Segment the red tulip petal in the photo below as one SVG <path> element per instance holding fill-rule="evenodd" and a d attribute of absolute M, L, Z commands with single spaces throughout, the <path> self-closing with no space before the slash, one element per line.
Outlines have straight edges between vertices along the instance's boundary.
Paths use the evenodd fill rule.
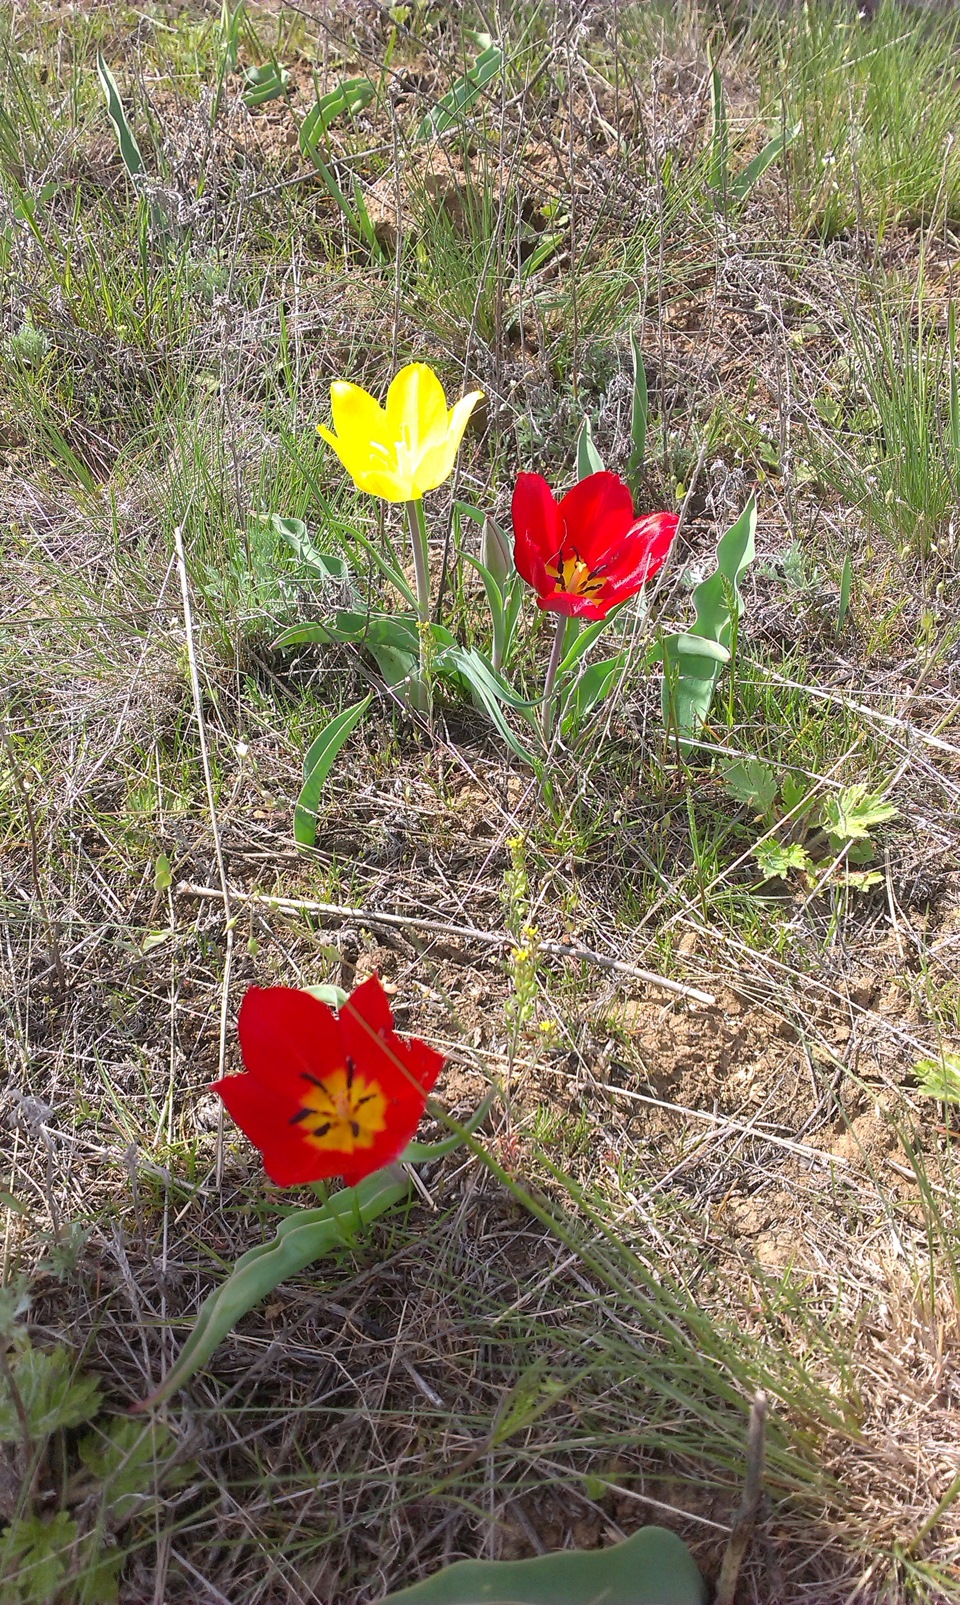
<path fill-rule="evenodd" d="M 300 1108 L 299 1101 L 278 1095 L 249 1074 L 240 1074 L 224 1078 L 212 1084 L 210 1090 L 219 1094 L 231 1117 L 250 1140 L 259 1148 L 283 1142 L 295 1141 L 298 1148 L 304 1146 L 291 1122 Z"/>
<path fill-rule="evenodd" d="M 631 536 L 642 540 L 646 543 L 648 556 L 645 579 L 652 577 L 664 563 L 677 532 L 680 520 L 678 514 L 667 512 L 653 512 L 638 519 L 631 532 Z"/>
<path fill-rule="evenodd" d="M 357 1016 L 369 1026 L 372 1032 L 381 1034 L 393 1032 L 393 1018 L 388 997 L 378 975 L 374 973 L 355 988 L 341 1008 L 340 1017 L 341 1023 L 352 1015 Z"/>
<path fill-rule="evenodd" d="M 302 1142 L 280 1143 L 266 1147 L 262 1151 L 263 1166 L 266 1173 L 275 1184 L 281 1187 L 304 1185 L 317 1181 L 336 1178 L 342 1176 L 345 1157 L 335 1150 L 320 1150 Z"/>
<path fill-rule="evenodd" d="M 563 497 L 559 505 L 559 514 L 565 528 L 564 546 L 575 551 L 591 570 L 605 561 L 610 550 L 621 542 L 634 520 L 632 497 L 626 484 L 618 475 L 602 470 L 581 480 Z"/>
<path fill-rule="evenodd" d="M 343 1068 L 345 1052 L 338 1022 L 329 1008 L 311 995 L 298 989 L 285 987 L 258 988 L 250 987 L 244 996 L 238 1020 L 238 1031 L 246 1070 L 273 1093 L 300 1102 L 306 1075 L 321 1079 L 332 1070 Z"/>
<path fill-rule="evenodd" d="M 563 591 L 555 591 L 550 595 L 538 598 L 538 606 L 543 610 L 569 617 L 575 617 L 593 621 L 605 618 L 620 598 L 604 599 L 601 594 L 592 598 Z"/>
<path fill-rule="evenodd" d="M 422 1114 L 427 1093 L 443 1063 L 443 1058 L 424 1046 L 427 1059 L 423 1061 L 411 1043 L 405 1042 L 392 1031 L 372 1033 L 368 1024 L 344 1009 L 341 1020 L 345 1050 L 365 1076 L 376 1078 L 389 1102 L 388 1121 L 392 1121 L 394 1112 L 401 1108 L 417 1106 Z M 427 1086 L 420 1078 L 425 1068 L 430 1078 Z"/>
<path fill-rule="evenodd" d="M 446 1062 L 445 1056 L 420 1039 L 414 1037 L 406 1040 L 403 1045 L 407 1056 L 406 1061 L 407 1065 L 427 1094 L 434 1086 L 440 1072 Z"/>
<path fill-rule="evenodd" d="M 600 596 L 610 602 L 621 601 L 634 594 L 663 566 L 674 538 L 679 521 L 678 515 L 667 513 L 648 514 L 632 526 L 624 539 L 608 556 L 606 574 L 608 582 Z"/>
<path fill-rule="evenodd" d="M 563 530 L 558 505 L 545 479 L 536 473 L 521 473 L 517 479 L 512 500 L 512 516 L 515 539 L 515 562 L 518 573 L 541 596 L 553 589 L 555 582 L 546 574 L 546 564 L 554 558 L 560 548 Z"/>
<path fill-rule="evenodd" d="M 425 1094 L 431 1090 L 445 1062 L 444 1056 L 419 1039 L 399 1037 L 393 1029 L 393 1019 L 388 997 L 377 974 L 372 976 L 356 988 L 342 1008 L 340 1022 L 345 1048 L 360 1066 L 368 1054 L 382 1052 L 390 1065 L 417 1097 L 421 1088 Z M 409 1071 L 416 1085 L 412 1084 L 403 1070 Z M 370 1073 L 379 1074 L 377 1067 L 371 1064 Z"/>

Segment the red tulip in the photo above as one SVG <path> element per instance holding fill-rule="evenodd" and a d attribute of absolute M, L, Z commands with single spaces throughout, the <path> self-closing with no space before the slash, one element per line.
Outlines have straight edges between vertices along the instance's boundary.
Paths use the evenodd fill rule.
<path fill-rule="evenodd" d="M 443 1062 L 443 1056 L 417 1038 L 403 1039 L 395 1034 L 389 1003 L 378 976 L 372 976 L 355 990 L 336 1015 L 308 992 L 286 987 L 249 988 L 244 997 L 238 1023 L 245 1073 L 221 1079 L 211 1087 L 222 1099 L 233 1119 L 262 1153 L 266 1173 L 284 1188 L 340 1175 L 350 1185 L 397 1159 L 414 1135 Z"/>
<path fill-rule="evenodd" d="M 536 592 L 539 608 L 564 615 L 604 619 L 613 607 L 635 594 L 662 567 L 679 524 L 678 515 L 662 511 L 635 518 L 630 490 L 619 476 L 602 470 L 581 480 L 558 502 L 542 476 L 524 472 L 518 476 L 512 501 L 516 570 Z"/>

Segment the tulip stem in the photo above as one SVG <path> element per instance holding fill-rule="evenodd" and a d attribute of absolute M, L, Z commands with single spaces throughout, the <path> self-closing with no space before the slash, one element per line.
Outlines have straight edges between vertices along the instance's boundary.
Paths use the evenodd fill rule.
<path fill-rule="evenodd" d="M 545 678 L 541 718 L 544 745 L 549 746 L 553 730 L 554 709 L 554 686 L 562 657 L 568 621 L 567 616 L 560 614 L 557 618 L 556 630 Z"/>
<path fill-rule="evenodd" d="M 416 592 L 419 647 L 419 674 L 416 688 L 411 687 L 413 706 L 430 720 L 432 712 L 431 670 L 432 642 L 430 619 L 430 585 L 428 540 L 422 498 L 408 500 L 405 504 L 414 563 Z"/>
<path fill-rule="evenodd" d="M 418 498 L 405 503 L 414 564 L 418 620 L 421 624 L 428 623 L 430 618 L 430 586 L 428 544 L 422 499 Z"/>

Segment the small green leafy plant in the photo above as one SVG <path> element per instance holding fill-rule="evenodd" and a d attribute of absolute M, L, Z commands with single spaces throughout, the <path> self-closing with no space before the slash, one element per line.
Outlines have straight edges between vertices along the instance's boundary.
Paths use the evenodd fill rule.
<path fill-rule="evenodd" d="M 876 849 L 870 831 L 896 817 L 897 807 L 858 782 L 823 796 L 812 790 L 812 784 L 805 776 L 779 771 L 761 759 L 746 758 L 728 762 L 722 770 L 723 785 L 732 798 L 749 809 L 770 834 L 751 850 L 764 881 L 797 877 L 809 887 L 836 880 L 863 891 L 879 883 L 882 874 L 870 866 Z"/>
<path fill-rule="evenodd" d="M 103 1413 L 99 1382 L 80 1371 L 65 1346 L 45 1350 L 33 1346 L 22 1327 L 9 1324 L 1 1341 L 9 1346 L 0 1366 L 0 1444 L 9 1445 L 21 1476 L 21 1490 L 13 1513 L 0 1535 L 0 1599 L 12 1605 L 115 1605 L 125 1552 L 117 1540 L 123 1532 L 156 1520 L 163 1492 L 182 1484 L 190 1472 L 173 1463 L 176 1446 L 171 1430 L 157 1421 L 140 1422 Z"/>
<path fill-rule="evenodd" d="M 918 1081 L 918 1090 L 925 1096 L 953 1105 L 960 1105 L 960 1053 L 944 1050 L 937 1059 L 928 1058 L 917 1061 L 913 1068 Z"/>

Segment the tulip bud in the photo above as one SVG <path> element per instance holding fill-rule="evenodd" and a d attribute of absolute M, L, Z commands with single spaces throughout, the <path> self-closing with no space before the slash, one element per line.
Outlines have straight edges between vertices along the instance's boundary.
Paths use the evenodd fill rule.
<path fill-rule="evenodd" d="M 507 581 L 514 571 L 513 555 L 508 541 L 494 520 L 488 516 L 483 523 L 481 538 L 481 562 L 493 577 L 502 592 Z"/>

